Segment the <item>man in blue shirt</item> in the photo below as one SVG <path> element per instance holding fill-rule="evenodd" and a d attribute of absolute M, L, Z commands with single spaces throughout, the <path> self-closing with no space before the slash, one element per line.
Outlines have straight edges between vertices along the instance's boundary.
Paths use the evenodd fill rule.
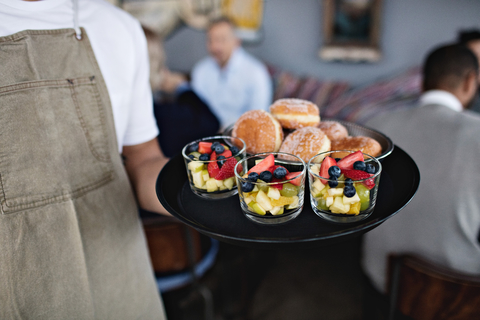
<path fill-rule="evenodd" d="M 204 99 L 218 118 L 223 128 L 233 123 L 246 111 L 258 109 L 267 110 L 272 101 L 272 85 L 271 78 L 265 65 L 241 48 L 241 44 L 234 31 L 235 27 L 231 21 L 225 18 L 220 18 L 210 24 L 207 34 L 207 46 L 210 56 L 203 59 L 196 64 L 192 71 L 192 84 L 194 91 Z"/>

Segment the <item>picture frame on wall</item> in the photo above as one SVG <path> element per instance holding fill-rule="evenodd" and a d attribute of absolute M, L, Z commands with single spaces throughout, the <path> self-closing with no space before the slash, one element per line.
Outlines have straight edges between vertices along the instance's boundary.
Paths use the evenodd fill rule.
<path fill-rule="evenodd" d="M 323 0 L 323 13 L 322 17 L 323 25 L 323 43 L 319 53 L 319 57 L 326 61 L 359 62 L 375 62 L 381 59 L 381 51 L 379 43 L 380 39 L 380 33 L 381 11 L 382 0 Z"/>

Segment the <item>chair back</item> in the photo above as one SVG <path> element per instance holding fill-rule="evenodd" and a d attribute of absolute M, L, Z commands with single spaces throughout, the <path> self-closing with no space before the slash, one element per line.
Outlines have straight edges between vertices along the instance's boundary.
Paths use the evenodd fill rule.
<path fill-rule="evenodd" d="M 394 314 L 397 309 L 404 315 L 417 320 L 441 319 L 455 320 L 480 319 L 480 276 L 469 276 L 434 264 L 424 259 L 414 255 L 404 254 L 389 257 L 389 282 L 390 306 L 389 319 L 394 319 Z"/>

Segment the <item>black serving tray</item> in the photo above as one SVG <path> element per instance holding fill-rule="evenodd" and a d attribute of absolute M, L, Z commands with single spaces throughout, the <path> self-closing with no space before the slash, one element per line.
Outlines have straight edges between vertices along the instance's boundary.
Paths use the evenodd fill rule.
<path fill-rule="evenodd" d="M 306 186 L 304 206 L 300 215 L 295 219 L 287 223 L 276 225 L 262 225 L 251 221 L 242 214 L 238 194 L 227 199 L 215 200 L 207 200 L 199 197 L 192 192 L 188 183 L 184 160 L 180 154 L 171 159 L 162 170 L 157 178 L 156 189 L 158 198 L 167 211 L 180 220 L 207 236 L 228 243 L 241 246 L 269 249 L 275 249 L 291 247 L 322 246 L 341 242 L 360 235 L 373 229 L 403 209 L 414 196 L 418 188 L 420 180 L 419 170 L 412 158 L 396 145 L 391 154 L 382 161 L 383 170 L 380 181 L 376 207 L 371 216 L 362 221 L 346 224 L 338 224 L 326 221 L 316 215 L 311 208 L 308 187 Z"/>

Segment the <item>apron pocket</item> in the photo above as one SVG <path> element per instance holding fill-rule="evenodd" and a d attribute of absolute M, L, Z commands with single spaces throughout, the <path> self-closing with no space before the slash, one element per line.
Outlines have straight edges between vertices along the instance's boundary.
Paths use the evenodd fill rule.
<path fill-rule="evenodd" d="M 114 179 L 113 165 L 109 156 L 109 146 L 104 113 L 94 76 L 72 79 L 31 81 L 0 87 L 0 185 L 0 197 L 2 213 L 9 213 L 76 198 Z"/>

